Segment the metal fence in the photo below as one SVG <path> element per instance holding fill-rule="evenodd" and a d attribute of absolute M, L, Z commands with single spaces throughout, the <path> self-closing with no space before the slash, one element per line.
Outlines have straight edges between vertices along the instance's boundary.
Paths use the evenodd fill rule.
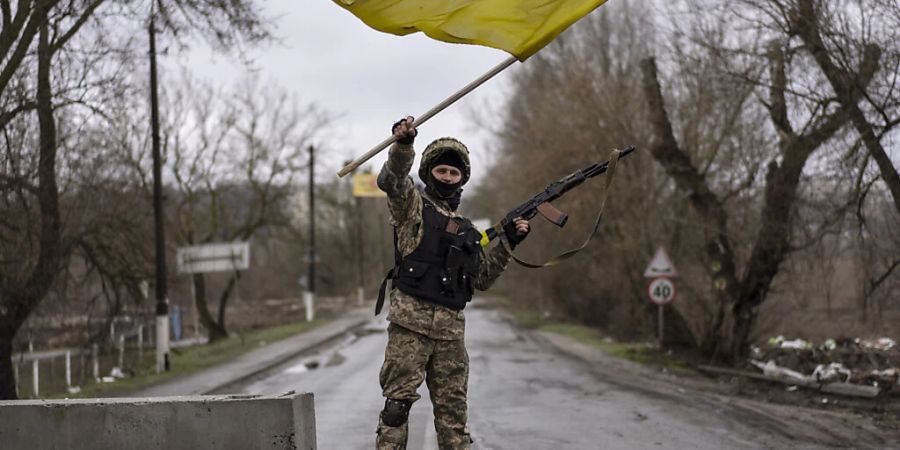
<path fill-rule="evenodd" d="M 152 342 L 152 336 L 148 336 L 146 331 L 153 330 L 140 324 L 131 328 L 116 330 L 112 328 L 109 342 L 105 345 L 94 344 L 87 348 L 71 348 L 46 351 L 35 351 L 33 343 L 29 343 L 29 351 L 14 355 L 13 364 L 16 387 L 19 398 L 36 398 L 79 393 L 80 387 L 92 382 L 110 382 L 144 366 L 145 358 L 154 358 L 153 352 L 147 344 Z"/>

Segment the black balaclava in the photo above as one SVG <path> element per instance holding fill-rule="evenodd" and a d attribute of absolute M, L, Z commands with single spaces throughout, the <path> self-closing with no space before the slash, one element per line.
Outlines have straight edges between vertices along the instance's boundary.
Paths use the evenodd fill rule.
<path fill-rule="evenodd" d="M 430 170 L 439 165 L 448 165 L 457 168 L 463 173 L 465 169 L 465 165 L 460 156 L 457 152 L 451 149 L 447 149 L 440 154 L 433 162 L 429 168 L 428 177 L 426 184 L 425 192 L 429 195 L 447 202 L 454 212 L 460 205 L 462 189 L 461 190 L 462 180 L 453 184 L 444 183 L 434 177 Z"/>

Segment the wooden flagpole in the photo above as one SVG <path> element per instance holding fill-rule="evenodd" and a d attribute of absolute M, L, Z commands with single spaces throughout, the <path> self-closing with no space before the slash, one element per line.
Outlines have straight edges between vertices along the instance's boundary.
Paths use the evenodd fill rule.
<path fill-rule="evenodd" d="M 417 127 L 423 124 L 429 119 L 437 114 L 484 83 L 510 66 L 518 60 L 514 55 L 508 58 L 480 77 L 467 85 L 425 113 L 416 118 L 413 125 Z M 344 167 L 337 173 L 338 177 L 343 177 L 350 173 L 377 154 L 389 146 L 397 139 L 392 135 L 367 152 Z"/>

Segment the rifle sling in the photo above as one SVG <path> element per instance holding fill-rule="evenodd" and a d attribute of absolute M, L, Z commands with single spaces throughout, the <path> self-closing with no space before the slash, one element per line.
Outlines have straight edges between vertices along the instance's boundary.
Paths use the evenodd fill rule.
<path fill-rule="evenodd" d="M 607 198 L 611 189 L 611 185 L 621 151 L 617 149 L 611 150 L 604 186 L 604 191 L 602 195 L 601 205 L 595 223 L 591 232 L 583 244 L 576 248 L 564 252 L 554 257 L 542 264 L 535 264 L 524 261 L 515 256 L 505 234 L 502 229 L 497 231 L 502 244 L 515 262 L 524 267 L 529 268 L 539 268 L 552 266 L 573 256 L 585 248 L 595 235 L 599 229 Z"/>

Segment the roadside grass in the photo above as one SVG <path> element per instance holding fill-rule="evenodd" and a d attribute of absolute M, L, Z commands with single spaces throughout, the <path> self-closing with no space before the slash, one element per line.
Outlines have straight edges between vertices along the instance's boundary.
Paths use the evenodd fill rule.
<path fill-rule="evenodd" d="M 155 354 L 152 349 L 144 350 L 144 358 L 140 362 L 139 367 L 131 367 L 132 376 L 109 383 L 93 383 L 82 386 L 80 392 L 72 394 L 60 392 L 49 395 L 46 398 L 88 398 L 124 396 L 141 389 L 179 377 L 189 375 L 204 369 L 224 363 L 255 349 L 292 336 L 309 331 L 326 323 L 326 320 L 316 320 L 309 322 L 299 322 L 261 329 L 229 337 L 210 344 L 172 349 L 170 355 L 170 371 L 157 374 L 155 368 Z"/>
<path fill-rule="evenodd" d="M 599 348 L 611 355 L 642 364 L 657 366 L 679 375 L 690 376 L 701 374 L 689 364 L 687 360 L 674 353 L 661 350 L 649 344 L 641 342 L 618 342 L 603 336 L 600 330 L 582 325 L 564 322 L 543 316 L 535 311 L 516 306 L 507 301 L 501 301 L 505 310 L 509 312 L 515 319 L 516 323 L 523 328 L 539 330 L 568 336 L 584 344 Z"/>

